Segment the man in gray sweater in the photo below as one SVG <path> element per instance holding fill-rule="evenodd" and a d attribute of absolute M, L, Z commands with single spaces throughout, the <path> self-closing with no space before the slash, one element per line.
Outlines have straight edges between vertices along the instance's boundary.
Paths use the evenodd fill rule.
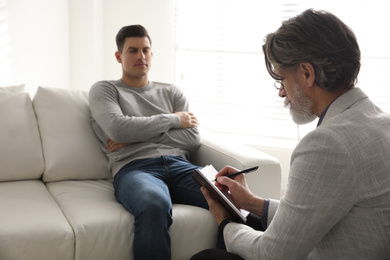
<path fill-rule="evenodd" d="M 115 54 L 117 61 L 122 64 L 122 78 L 114 81 L 101 81 L 94 84 L 90 90 L 89 99 L 92 114 L 91 119 L 92 126 L 104 152 L 108 155 L 110 168 L 114 177 L 115 196 L 134 217 L 134 239 L 133 243 L 134 259 L 171 259 L 171 252 L 169 228 L 172 223 L 172 203 L 186 204 L 209 208 L 198 186 L 191 178 L 194 169 L 199 167 L 192 164 L 186 159 L 191 149 L 196 149 L 200 144 L 200 136 L 197 128 L 198 120 L 189 110 L 189 105 L 187 100 L 180 89 L 172 85 L 148 81 L 148 75 L 153 55 L 151 51 L 151 40 L 145 28 L 139 25 L 125 26 L 117 33 L 116 40 L 118 50 Z"/>

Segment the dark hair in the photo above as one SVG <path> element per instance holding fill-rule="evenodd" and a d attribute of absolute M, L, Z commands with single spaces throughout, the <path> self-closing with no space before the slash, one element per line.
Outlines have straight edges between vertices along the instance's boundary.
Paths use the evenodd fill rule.
<path fill-rule="evenodd" d="M 148 36 L 148 32 L 143 26 L 139 25 L 131 25 L 129 26 L 125 26 L 120 29 L 116 36 L 116 40 L 117 48 L 119 52 L 122 52 L 125 40 L 128 37 L 147 37 L 151 45 L 151 39 L 149 35 Z"/>
<path fill-rule="evenodd" d="M 350 28 L 334 15 L 325 11 L 315 11 L 312 9 L 308 9 L 301 14 L 282 23 L 282 26 L 275 32 L 267 35 L 263 47 L 266 66 L 269 73 L 276 80 L 283 79 L 274 72 L 274 66 L 287 71 L 295 71 L 301 63 L 308 62 L 312 64 L 315 70 L 315 83 L 320 87 L 330 92 L 340 89 L 350 89 L 356 84 L 358 75 L 360 68 L 360 51 L 356 37 Z"/>

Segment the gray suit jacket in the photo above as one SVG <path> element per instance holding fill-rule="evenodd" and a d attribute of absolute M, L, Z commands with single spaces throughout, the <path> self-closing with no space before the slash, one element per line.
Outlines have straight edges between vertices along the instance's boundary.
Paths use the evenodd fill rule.
<path fill-rule="evenodd" d="M 279 201 L 270 201 L 267 231 L 263 232 L 255 231 L 245 225 L 233 223 L 227 225 L 224 230 L 224 237 L 228 250 L 238 254 L 247 260 L 254 259 L 390 259 L 390 115 L 384 113 L 370 101 L 368 97 L 358 88 L 354 88 L 336 99 L 329 108 L 320 126 L 302 139 L 292 154 L 288 188 L 285 196 Z"/>

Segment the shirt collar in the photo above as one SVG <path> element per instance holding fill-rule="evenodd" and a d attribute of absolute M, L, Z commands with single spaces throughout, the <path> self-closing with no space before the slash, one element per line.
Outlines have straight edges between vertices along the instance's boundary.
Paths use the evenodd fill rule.
<path fill-rule="evenodd" d="M 320 126 L 321 122 L 322 124 L 323 119 L 325 116 L 329 108 L 333 102 L 333 100 L 326 108 L 322 113 L 317 124 L 317 127 Z"/>

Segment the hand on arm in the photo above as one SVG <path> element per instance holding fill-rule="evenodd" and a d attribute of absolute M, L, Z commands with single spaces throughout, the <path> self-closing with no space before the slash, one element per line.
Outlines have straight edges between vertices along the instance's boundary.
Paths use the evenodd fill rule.
<path fill-rule="evenodd" d="M 194 129 L 189 129 L 199 125 L 198 121 L 194 114 L 189 112 L 175 112 L 174 114 L 178 116 L 180 121 L 180 128 L 172 129 L 165 133 L 154 137 L 149 139 L 144 139 L 143 141 L 155 142 L 172 145 L 174 144 L 176 147 L 186 149 L 193 149 L 193 147 L 197 147 L 199 145 L 198 140 L 198 132 Z M 133 143 L 124 143 L 116 142 L 108 138 L 107 149 L 111 152 L 115 151 Z"/>
<path fill-rule="evenodd" d="M 154 142 L 169 145 L 178 148 L 186 150 L 192 150 L 198 148 L 201 142 L 201 138 L 198 129 L 198 121 L 196 117 L 192 113 L 186 112 L 174 112 L 173 115 L 175 115 L 176 122 L 178 117 L 179 121 L 179 124 L 175 123 L 175 127 L 170 129 L 166 132 L 158 136 L 153 140 Z"/>
<path fill-rule="evenodd" d="M 190 112 L 173 112 L 179 117 L 180 121 L 180 128 L 185 128 L 198 127 L 199 125 L 198 121 L 194 114 Z"/>
<path fill-rule="evenodd" d="M 107 149 L 111 152 L 113 152 L 126 146 L 130 145 L 132 143 L 119 143 L 114 141 L 110 139 L 108 139 L 107 145 Z"/>

